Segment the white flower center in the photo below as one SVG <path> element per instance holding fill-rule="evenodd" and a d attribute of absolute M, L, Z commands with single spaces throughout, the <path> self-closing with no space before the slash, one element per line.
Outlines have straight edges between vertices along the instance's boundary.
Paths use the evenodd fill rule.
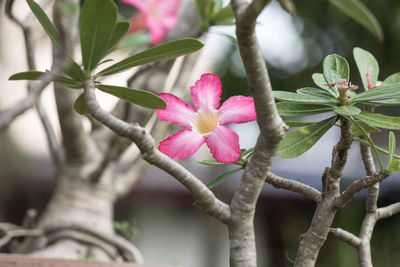
<path fill-rule="evenodd" d="M 194 120 L 193 129 L 201 134 L 205 135 L 211 132 L 219 125 L 218 112 L 215 110 L 208 110 L 204 111 L 200 110 L 196 113 Z"/>

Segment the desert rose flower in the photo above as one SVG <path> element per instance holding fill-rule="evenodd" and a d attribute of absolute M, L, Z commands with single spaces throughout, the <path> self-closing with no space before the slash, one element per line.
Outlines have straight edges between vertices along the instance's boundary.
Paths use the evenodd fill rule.
<path fill-rule="evenodd" d="M 151 42 L 154 44 L 158 43 L 166 34 L 174 28 L 178 21 L 178 11 L 180 0 L 123 0 L 123 2 L 131 5 L 136 7 L 140 12 L 133 17 L 131 21 L 132 27 L 131 32 L 144 28 L 143 26 L 146 25 L 149 30 L 150 34 Z"/>
<path fill-rule="evenodd" d="M 223 125 L 227 123 L 242 123 L 254 121 L 256 116 L 253 97 L 235 96 L 228 98 L 220 107 L 222 89 L 221 83 L 217 75 L 208 73 L 202 75 L 200 79 L 191 88 L 191 93 L 195 107 L 193 105 L 185 103 L 177 97 L 168 93 L 162 93 L 158 95 L 168 104 L 165 110 L 157 110 L 157 115 L 160 120 L 176 124 L 186 128 L 160 142 L 159 149 L 160 151 L 175 160 L 180 160 L 189 157 L 199 149 L 202 144 L 206 143 L 214 157 L 218 162 L 225 163 L 229 163 L 237 161 L 241 153 L 239 145 L 239 137 L 234 131 Z"/>

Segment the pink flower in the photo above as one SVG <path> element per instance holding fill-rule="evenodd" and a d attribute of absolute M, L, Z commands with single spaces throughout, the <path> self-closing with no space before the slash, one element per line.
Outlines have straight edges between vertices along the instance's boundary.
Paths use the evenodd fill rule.
<path fill-rule="evenodd" d="M 237 161 L 241 153 L 239 145 L 239 137 L 234 131 L 222 124 L 229 123 L 242 123 L 254 121 L 256 118 L 254 103 L 252 97 L 238 96 L 231 97 L 220 106 L 220 97 L 222 92 L 221 83 L 217 75 L 208 73 L 202 75 L 200 79 L 191 88 L 191 93 L 195 107 L 193 105 L 184 103 L 181 99 L 171 94 L 165 93 L 158 94 L 167 104 L 166 110 L 157 110 L 157 114 L 160 120 L 176 124 L 186 128 L 160 142 L 159 150 L 175 160 L 180 160 L 189 157 L 199 149 L 202 144 L 206 142 L 216 160 L 223 163 L 229 163 Z"/>
<path fill-rule="evenodd" d="M 129 31 L 132 32 L 138 30 L 138 24 L 141 28 L 143 25 L 143 19 L 149 30 L 151 38 L 151 42 L 154 44 L 158 43 L 166 34 L 174 28 L 178 21 L 178 11 L 180 0 L 122 0 L 126 3 L 134 6 L 141 12 L 132 18 L 132 29 Z"/>

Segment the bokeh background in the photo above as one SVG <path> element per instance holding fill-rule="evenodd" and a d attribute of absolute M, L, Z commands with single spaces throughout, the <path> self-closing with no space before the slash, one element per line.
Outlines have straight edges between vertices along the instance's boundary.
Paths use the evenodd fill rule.
<path fill-rule="evenodd" d="M 297 13 L 293 16 L 282 10 L 277 2 L 272 1 L 262 14 L 257 27 L 257 32 L 274 89 L 293 91 L 301 87 L 314 86 L 311 77 L 313 72 L 322 72 L 322 60 L 326 55 L 335 53 L 348 58 L 351 70 L 351 81 L 355 84 L 361 84 L 352 54 L 352 48 L 359 47 L 368 50 L 376 57 L 380 65 L 380 80 L 393 73 L 400 72 L 400 4 L 398 0 L 362 1 L 376 16 L 384 30 L 384 41 L 380 42 L 370 33 L 326 1 L 295 1 Z M 156 168 L 150 168 L 129 196 L 116 203 L 115 220 L 119 222 L 128 221 L 136 244 L 148 263 L 193 267 L 227 267 L 229 247 L 226 227 L 193 206 L 193 197 L 171 177 Z M 32 208 L 42 211 L 50 197 L 54 186 L 52 163 L 48 153 L 44 134 L 34 112 L 26 112 L 6 132 L 0 133 L 0 220 L 20 224 L 27 209 Z M 314 203 L 299 195 L 265 185 L 259 200 L 255 221 L 258 247 L 259 266 L 281 267 L 292 266 L 291 261 L 295 258 L 299 236 L 307 230 L 315 207 Z M 198 78 L 201 72 L 214 72 L 220 76 L 223 84 L 223 99 L 239 94 L 248 94 L 246 79 L 236 44 L 224 34 L 234 35 L 234 26 L 212 27 L 205 40 L 206 45 L 201 54 L 203 64 L 193 82 Z M 0 19 L 0 109 L 5 108 L 25 95 L 24 82 L 11 82 L 7 79 L 11 74 L 25 70 L 24 51 L 21 33 L 4 15 L 4 1 L 0 1 L 1 8 Z M 332 129 L 312 149 L 296 159 L 282 159 L 277 157 L 273 165 L 273 171 L 279 175 L 301 181 L 320 189 L 322 172 L 330 163 L 332 147 L 338 141 L 339 129 Z M 400 214 L 377 223 L 372 240 L 372 253 L 374 266 L 400 266 Z M 317 266 L 357 266 L 356 249 L 330 236 L 321 251 Z M 364 191 L 344 209 L 339 211 L 333 225 L 357 233 L 364 216 Z M 198 153 L 181 163 L 206 182 L 231 168 L 199 165 L 197 161 L 211 157 L 207 148 L 202 148 Z M 354 180 L 364 175 L 358 144 L 354 142 L 342 182 L 343 188 Z M 400 175 L 394 174 L 382 184 L 379 205 L 383 206 L 400 200 Z M 251 148 L 255 143 L 258 132 L 255 122 L 242 125 L 231 125 L 240 134 L 241 148 Z M 39 29 L 37 36 L 37 59 L 42 68 L 50 68 L 49 42 Z M 214 190 L 218 197 L 229 203 L 242 173 L 238 173 Z M 56 124 L 56 116 L 50 87 L 44 95 L 52 119 Z M 387 146 L 388 132 L 372 135 L 377 145 Z M 399 108 L 391 107 L 378 110 L 386 114 L 399 116 Z M 24 10 L 25 1 L 15 1 Z"/>

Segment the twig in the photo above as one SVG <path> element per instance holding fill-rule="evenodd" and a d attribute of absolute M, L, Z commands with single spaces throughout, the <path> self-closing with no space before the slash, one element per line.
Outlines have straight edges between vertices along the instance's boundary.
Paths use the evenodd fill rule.
<path fill-rule="evenodd" d="M 271 172 L 269 172 L 266 178 L 266 182 L 270 184 L 276 188 L 280 188 L 284 189 L 301 194 L 306 197 L 314 201 L 315 202 L 319 202 L 321 198 L 321 192 L 314 188 L 303 183 L 289 179 L 281 177 Z"/>
<path fill-rule="evenodd" d="M 342 240 L 352 246 L 356 248 L 357 248 L 361 245 L 361 241 L 360 238 L 349 232 L 340 228 L 331 228 L 330 231 L 334 236 Z"/>
<path fill-rule="evenodd" d="M 167 156 L 158 151 L 155 147 L 154 139 L 140 126 L 136 124 L 129 124 L 113 116 L 109 113 L 103 110 L 97 102 L 94 90 L 94 82 L 92 79 L 85 82 L 84 96 L 87 107 L 92 116 L 115 132 L 122 136 L 126 137 L 135 143 L 140 150 L 145 160 L 169 173 L 175 178 L 191 192 L 199 204 L 200 207 L 207 213 L 217 218 L 223 222 L 227 222 L 231 215 L 229 207 L 225 204 L 216 198 L 214 194 L 197 178 L 182 166 Z"/>
<path fill-rule="evenodd" d="M 398 202 L 393 204 L 392 204 L 386 207 L 380 208 L 377 211 L 377 219 L 380 220 L 391 216 L 395 214 L 400 212 L 400 202 Z"/>
<path fill-rule="evenodd" d="M 19 226 L 7 223 L 0 223 L 0 232 L 3 232 L 4 234 L 0 239 L 0 248 L 1 248 L 7 244 L 11 240 L 14 238 L 26 236 L 39 236 L 43 235 L 43 231 L 38 229 L 25 229 Z"/>

